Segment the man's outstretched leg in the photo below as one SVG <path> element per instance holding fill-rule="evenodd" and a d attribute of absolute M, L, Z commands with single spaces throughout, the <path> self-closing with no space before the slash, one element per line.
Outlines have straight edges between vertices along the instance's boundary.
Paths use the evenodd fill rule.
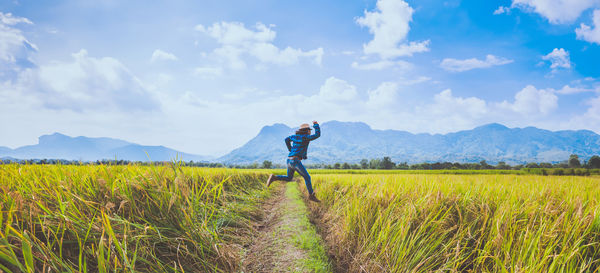
<path fill-rule="evenodd" d="M 311 178 L 307 171 L 303 165 L 300 161 L 296 161 L 298 162 L 295 162 L 294 166 L 297 172 L 304 178 L 306 187 L 309 194 L 309 200 L 316 202 L 321 202 L 316 197 L 312 187 Z"/>
<path fill-rule="evenodd" d="M 292 180 L 294 175 L 295 170 L 294 169 L 288 159 L 287 166 L 287 175 L 278 175 L 270 174 L 266 184 L 267 187 L 269 187 L 272 182 L 275 181 L 279 180 L 288 181 L 288 182 Z"/>
<path fill-rule="evenodd" d="M 274 174 L 270 174 L 267 180 L 266 186 L 269 187 L 270 184 L 274 181 L 275 181 L 275 176 Z"/>

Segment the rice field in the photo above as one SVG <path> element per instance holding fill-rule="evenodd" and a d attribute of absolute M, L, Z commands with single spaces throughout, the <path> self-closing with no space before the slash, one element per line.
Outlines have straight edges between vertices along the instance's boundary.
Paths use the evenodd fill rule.
<path fill-rule="evenodd" d="M 600 194 L 600 177 L 508 175 L 375 174 L 316 174 L 313 179 L 317 196 L 323 201 L 318 205 L 312 205 L 311 209 L 315 217 L 323 219 L 326 241 L 336 246 L 331 251 L 343 268 L 350 272 L 598 272 L 600 265 L 600 206 L 597 199 Z"/>
<path fill-rule="evenodd" d="M 322 203 L 309 203 L 313 219 L 318 223 L 339 272 L 598 272 L 600 267 L 600 176 L 550 176 L 491 172 L 469 173 L 373 171 L 352 173 L 320 170 L 312 172 L 314 189 Z M 263 187 L 269 171 L 185 167 L 174 163 L 166 166 L 56 165 L 0 165 L 0 272 L 239 272 L 245 246 L 252 238 L 252 225 L 258 221 L 261 205 L 271 192 Z M 305 196 L 304 183 L 299 182 L 299 187 Z"/>
<path fill-rule="evenodd" d="M 250 222 L 256 215 L 259 203 L 269 194 L 262 184 L 267 175 L 259 172 L 220 169 L 184 168 L 175 163 L 168 166 L 71 166 L 49 165 L 0 165 L 0 272 L 231 272 L 238 268 L 242 245 L 248 236 Z"/>

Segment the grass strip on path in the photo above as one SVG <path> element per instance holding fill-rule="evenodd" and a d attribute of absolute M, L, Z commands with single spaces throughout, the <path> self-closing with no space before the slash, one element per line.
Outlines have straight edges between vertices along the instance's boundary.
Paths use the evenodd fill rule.
<path fill-rule="evenodd" d="M 255 236 L 254 242 L 247 248 L 243 272 L 251 272 L 255 273 L 270 272 L 331 272 L 331 266 L 323 246 L 323 243 L 315 228 L 310 222 L 308 216 L 308 210 L 302 199 L 297 183 L 288 183 L 282 184 L 278 183 L 270 187 L 274 187 L 274 194 L 264 205 L 263 223 Z"/>
<path fill-rule="evenodd" d="M 297 262 L 302 268 L 310 270 L 312 272 L 331 272 L 330 266 L 325 249 L 324 250 L 323 242 L 317 233 L 315 228 L 310 222 L 308 216 L 309 216 L 307 208 L 301 197 L 301 193 L 298 189 L 298 184 L 294 183 L 288 183 L 286 186 L 286 196 L 289 201 L 285 205 L 286 217 L 290 219 L 289 223 L 291 228 L 295 228 L 296 232 L 292 239 L 295 246 L 306 251 L 307 253 L 307 257 L 299 260 Z"/>

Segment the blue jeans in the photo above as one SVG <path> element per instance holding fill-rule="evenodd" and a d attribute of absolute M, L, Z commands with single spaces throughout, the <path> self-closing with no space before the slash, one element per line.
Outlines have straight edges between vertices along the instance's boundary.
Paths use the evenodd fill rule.
<path fill-rule="evenodd" d="M 312 194 L 313 192 L 310 175 L 308 173 L 302 163 L 301 160 L 297 159 L 287 159 L 287 176 L 281 175 L 276 175 L 274 180 L 278 180 L 291 181 L 294 175 L 294 172 L 297 172 L 303 177 L 309 194 Z"/>

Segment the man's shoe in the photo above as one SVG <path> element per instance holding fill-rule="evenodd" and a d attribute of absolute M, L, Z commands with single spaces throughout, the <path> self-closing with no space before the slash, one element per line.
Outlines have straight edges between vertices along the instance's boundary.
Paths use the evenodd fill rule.
<path fill-rule="evenodd" d="M 270 187 L 269 186 L 272 182 L 274 179 L 275 178 L 273 174 L 270 174 L 266 184 L 266 187 Z"/>
<path fill-rule="evenodd" d="M 314 191 L 312 194 L 309 194 L 309 198 L 308 198 L 310 201 L 317 202 L 317 203 L 321 201 L 320 200 L 316 198 Z"/>

